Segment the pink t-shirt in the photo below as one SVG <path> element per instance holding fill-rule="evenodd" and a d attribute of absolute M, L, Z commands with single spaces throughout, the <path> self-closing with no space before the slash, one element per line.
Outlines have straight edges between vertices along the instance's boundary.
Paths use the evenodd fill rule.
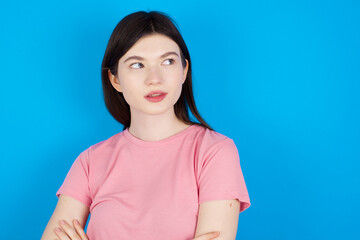
<path fill-rule="evenodd" d="M 63 183 L 55 195 L 64 194 L 80 201 L 89 207 L 91 213 L 86 233 L 90 240 L 121 239 L 141 240 L 145 239 L 150 240 L 154 239 L 189 240 L 194 238 L 196 227 L 199 204 L 208 201 L 226 199 L 238 199 L 240 203 L 240 213 L 250 206 L 250 200 L 241 169 L 238 151 L 232 139 L 199 125 L 195 124 L 182 131 L 165 139 L 157 141 L 144 141 L 133 136 L 127 129 L 114 135 L 107 139 L 91 146 L 85 150 L 76 158 Z"/>

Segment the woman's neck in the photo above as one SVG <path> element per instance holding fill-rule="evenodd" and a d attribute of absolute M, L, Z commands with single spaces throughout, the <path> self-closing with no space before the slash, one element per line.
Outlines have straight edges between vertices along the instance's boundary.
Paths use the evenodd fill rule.
<path fill-rule="evenodd" d="M 146 141 L 158 141 L 167 138 L 180 132 L 186 129 L 189 125 L 176 118 L 175 114 L 170 117 L 158 116 L 149 116 L 138 118 L 132 116 L 130 125 L 129 130 L 130 134 L 131 134 L 139 139 Z"/>

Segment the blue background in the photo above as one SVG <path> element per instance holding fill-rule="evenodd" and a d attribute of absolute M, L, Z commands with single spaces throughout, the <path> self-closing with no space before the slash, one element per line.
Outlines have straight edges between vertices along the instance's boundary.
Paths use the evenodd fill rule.
<path fill-rule="evenodd" d="M 176 21 L 189 49 L 193 65 L 194 89 L 195 99 L 201 115 L 217 131 L 234 139 L 239 151 L 241 164 L 252 205 L 239 216 L 238 239 L 360 239 L 360 179 L 359 175 L 360 163 L 360 96 L 360 5 L 358 1 L 259 1 L 145 1 L 2 1 L 0 10 L 1 86 L 0 90 L 1 116 L 0 162 L 2 239 L 39 239 L 57 203 L 56 193 L 76 157 L 86 148 L 123 130 L 106 110 L 102 97 L 100 66 L 107 42 L 114 27 L 127 14 L 140 10 L 157 10 L 166 12 Z"/>

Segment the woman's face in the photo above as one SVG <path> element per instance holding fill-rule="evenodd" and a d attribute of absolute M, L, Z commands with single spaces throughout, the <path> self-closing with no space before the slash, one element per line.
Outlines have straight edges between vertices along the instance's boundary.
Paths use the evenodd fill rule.
<path fill-rule="evenodd" d="M 174 105 L 180 97 L 182 86 L 187 76 L 188 62 L 186 59 L 186 67 L 183 69 L 180 56 L 180 50 L 176 42 L 164 35 L 156 33 L 155 34 L 147 35 L 138 40 L 118 62 L 118 73 L 116 77 L 109 72 L 109 78 L 113 86 L 117 91 L 122 92 L 126 101 L 130 106 L 132 117 L 135 114 L 139 116 L 143 116 L 143 114 L 152 115 L 161 114 L 173 109 Z M 167 93 L 165 97 L 161 101 L 155 102 L 149 101 L 146 97 L 151 91 L 161 91 Z"/>

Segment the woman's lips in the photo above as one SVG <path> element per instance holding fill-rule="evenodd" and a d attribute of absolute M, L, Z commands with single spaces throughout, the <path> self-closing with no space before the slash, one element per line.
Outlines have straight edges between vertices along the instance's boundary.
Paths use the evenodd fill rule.
<path fill-rule="evenodd" d="M 153 91 L 149 92 L 146 96 L 145 94 L 145 98 L 147 96 L 149 96 L 153 94 L 167 94 L 165 92 L 158 90 L 157 91 Z"/>
<path fill-rule="evenodd" d="M 151 97 L 150 95 L 145 96 L 146 99 L 151 102 L 159 102 L 163 100 L 167 94 L 168 93 L 163 93 L 158 96 Z M 157 94 L 155 93 L 150 93 L 153 94 Z"/>

